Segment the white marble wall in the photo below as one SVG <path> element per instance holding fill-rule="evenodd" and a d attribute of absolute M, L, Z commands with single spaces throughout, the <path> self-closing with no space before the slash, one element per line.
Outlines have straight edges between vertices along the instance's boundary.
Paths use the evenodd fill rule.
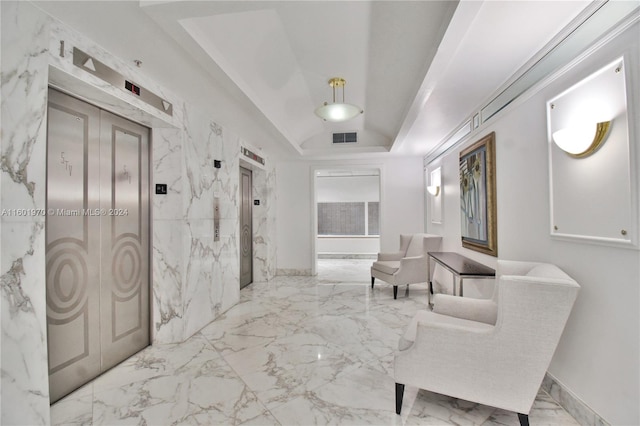
<path fill-rule="evenodd" d="M 258 282 L 271 280 L 276 274 L 276 258 L 277 254 L 275 242 L 276 235 L 275 232 L 276 228 L 275 211 L 276 202 L 275 187 L 275 167 L 268 167 L 265 169 L 254 169 L 253 174 L 253 199 L 260 200 L 260 206 L 253 206 L 254 262 L 254 281 Z"/>
<path fill-rule="evenodd" d="M 152 341 L 157 342 L 178 342 L 184 339 L 184 321 L 183 296 L 184 292 L 183 259 L 183 234 L 184 210 L 182 205 L 183 193 L 183 129 L 174 129 L 154 128 L 152 132 L 153 186 L 157 183 L 167 184 L 167 195 L 153 195 L 153 245 L 152 249 L 153 293 L 152 316 Z"/>
<path fill-rule="evenodd" d="M 190 336 L 239 301 L 238 217 L 239 139 L 192 107 L 185 110 L 184 167 L 184 215 L 186 220 L 183 226 L 184 264 L 184 281 L 185 285 L 184 304 L 185 335 Z M 214 198 L 220 199 L 220 240 L 214 241 Z M 214 160 L 222 160 L 221 169 L 214 168 Z"/>
<path fill-rule="evenodd" d="M 48 424 L 49 418 L 48 366 L 47 361 L 44 216 L 37 209 L 45 209 L 46 157 L 46 115 L 47 87 L 50 82 L 77 94 L 97 105 L 152 127 L 152 183 L 167 183 L 168 195 L 152 195 L 152 342 L 181 342 L 239 301 L 238 202 L 239 163 L 241 140 L 202 112 L 146 78 L 140 70 L 110 54 L 84 37 L 49 17 L 29 3 L 2 1 L 1 6 L 2 147 L 0 197 L 5 214 L 1 217 L 2 351 L 2 424 Z M 73 66 L 71 53 L 74 45 L 174 103 L 174 116 L 170 117 Z M 259 279 L 273 277 L 275 250 L 270 243 L 275 228 L 273 216 L 267 207 L 262 213 L 255 241 L 259 241 Z M 213 239 L 213 197 L 219 197 L 221 208 L 221 234 L 219 242 Z M 261 193 L 266 206 L 274 205 L 273 176 L 272 172 L 265 176 Z M 33 209 L 34 214 L 11 214 L 12 209 Z M 65 40 L 64 57 L 59 54 L 60 40 Z M 222 160 L 222 169 L 213 168 L 213 160 Z"/>
<path fill-rule="evenodd" d="M 1 219 L 1 314 L 2 320 L 1 353 L 2 400 L 0 424 L 45 424 L 49 422 L 48 375 L 46 344 L 45 267 L 44 215 L 40 211 L 45 207 L 46 102 L 48 47 L 48 26 L 45 17 L 31 12 L 32 6 L 14 2 L 1 2 L 1 96 L 2 131 L 1 136 L 1 206 L 3 213 Z"/>

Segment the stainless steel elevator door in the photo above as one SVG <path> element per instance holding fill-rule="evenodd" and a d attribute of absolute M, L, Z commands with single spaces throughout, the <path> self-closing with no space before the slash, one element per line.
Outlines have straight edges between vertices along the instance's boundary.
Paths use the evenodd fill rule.
<path fill-rule="evenodd" d="M 148 171 L 149 133 L 148 129 L 54 90 L 49 90 L 47 142 L 46 290 L 50 393 L 51 402 L 57 400 L 149 344 L 149 208 Z"/>
<path fill-rule="evenodd" d="M 252 221 L 252 171 L 241 167 L 240 170 L 240 188 L 241 192 L 240 219 L 240 228 L 241 232 L 240 243 L 240 289 L 250 284 L 253 279 L 253 244 Z"/>

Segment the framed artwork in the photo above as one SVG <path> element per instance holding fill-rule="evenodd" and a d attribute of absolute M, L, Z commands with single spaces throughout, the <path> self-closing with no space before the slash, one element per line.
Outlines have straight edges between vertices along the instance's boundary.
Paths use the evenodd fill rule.
<path fill-rule="evenodd" d="M 495 133 L 492 132 L 460 152 L 459 162 L 460 178 L 461 239 L 464 247 L 497 257 L 497 224 L 496 201 L 495 166 Z"/>

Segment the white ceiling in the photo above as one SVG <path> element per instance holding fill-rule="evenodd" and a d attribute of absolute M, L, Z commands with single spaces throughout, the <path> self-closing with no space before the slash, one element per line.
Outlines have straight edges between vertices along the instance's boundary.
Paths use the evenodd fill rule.
<path fill-rule="evenodd" d="M 226 95 L 236 100 L 245 113 L 255 118 L 255 123 L 237 122 L 249 136 L 263 134 L 254 144 L 278 156 L 320 158 L 370 155 L 425 155 L 475 112 L 524 65 L 543 48 L 588 5 L 589 1 L 512 1 L 285 1 L 124 1 L 120 2 L 78 1 L 67 2 L 39 1 L 35 3 L 49 13 L 77 29 L 118 56 L 127 59 L 142 59 L 145 72 L 170 88 L 197 96 L 203 84 L 225 88 Z M 314 109 L 332 97 L 327 81 L 332 77 L 346 78 L 345 101 L 364 108 L 363 115 L 344 123 L 324 122 L 313 114 Z M 331 146 L 331 132 L 358 131 L 358 143 L 351 146 Z M 229 125 L 233 126 L 233 114 L 229 114 Z"/>

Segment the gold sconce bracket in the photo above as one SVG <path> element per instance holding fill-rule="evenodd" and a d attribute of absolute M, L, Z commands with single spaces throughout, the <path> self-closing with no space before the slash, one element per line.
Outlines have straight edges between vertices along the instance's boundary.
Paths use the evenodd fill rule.
<path fill-rule="evenodd" d="M 568 154 L 575 158 L 583 158 L 591 155 L 598 150 L 605 140 L 608 134 L 611 125 L 611 121 L 607 121 L 603 122 L 596 123 L 596 130 L 593 141 L 590 145 L 584 152 L 575 154 Z"/>

